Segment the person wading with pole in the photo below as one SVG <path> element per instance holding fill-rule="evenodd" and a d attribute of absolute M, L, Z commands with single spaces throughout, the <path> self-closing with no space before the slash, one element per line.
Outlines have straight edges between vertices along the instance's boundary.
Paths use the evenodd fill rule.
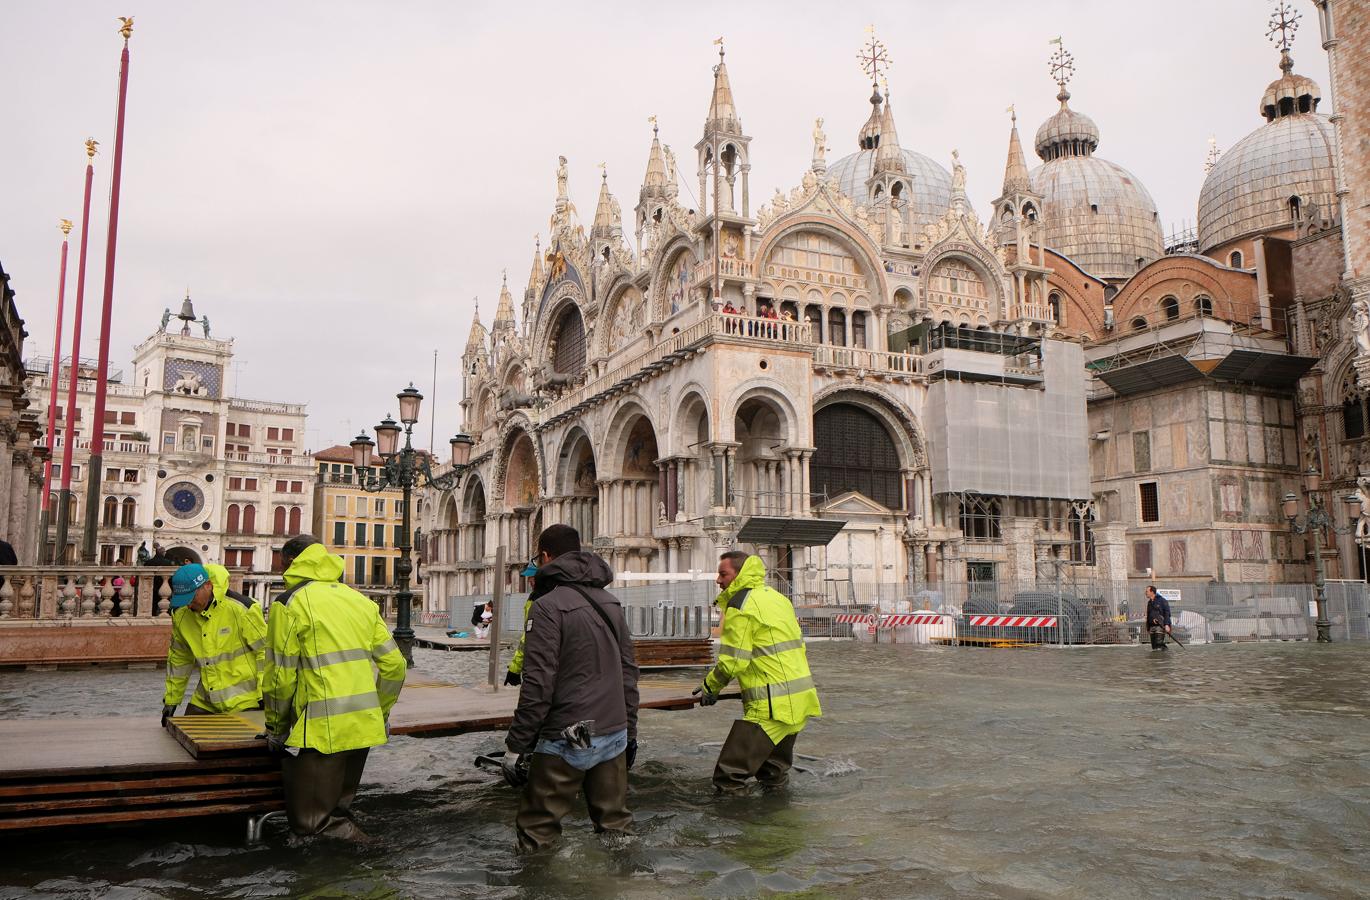
<path fill-rule="evenodd" d="M 1152 650 L 1167 651 L 1166 638 L 1170 633 L 1172 625 L 1171 611 L 1167 600 L 1158 594 L 1154 585 L 1149 585 L 1146 590 L 1147 595 L 1146 622 Z"/>

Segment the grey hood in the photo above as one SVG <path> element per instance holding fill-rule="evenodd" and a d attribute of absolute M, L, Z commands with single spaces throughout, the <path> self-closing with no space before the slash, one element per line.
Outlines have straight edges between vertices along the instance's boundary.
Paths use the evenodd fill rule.
<path fill-rule="evenodd" d="M 550 588 L 557 584 L 574 584 L 598 588 L 603 588 L 613 581 L 614 573 L 610 566 L 599 556 L 589 551 L 581 550 L 559 556 L 538 570 L 537 579 L 539 588 Z"/>

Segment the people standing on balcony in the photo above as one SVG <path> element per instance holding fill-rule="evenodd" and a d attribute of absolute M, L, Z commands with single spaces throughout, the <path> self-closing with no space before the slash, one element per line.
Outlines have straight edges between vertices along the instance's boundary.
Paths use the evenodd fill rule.
<path fill-rule="evenodd" d="M 811 717 L 822 716 L 818 696 L 808 665 L 802 632 L 789 598 L 765 584 L 766 567 L 760 558 L 735 550 L 721 555 L 716 582 L 721 591 L 716 601 L 723 611 L 718 662 L 695 692 L 702 706 L 715 705 L 721 692 L 736 678 L 741 689 L 745 716 L 734 722 L 717 760 L 712 780 L 719 793 L 741 793 L 752 778 L 769 790 L 787 784 L 797 736 Z"/>

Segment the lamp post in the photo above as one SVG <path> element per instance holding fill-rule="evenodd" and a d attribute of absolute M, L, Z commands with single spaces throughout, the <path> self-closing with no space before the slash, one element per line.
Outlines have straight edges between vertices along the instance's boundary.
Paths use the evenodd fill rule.
<path fill-rule="evenodd" d="M 434 475 L 427 455 L 418 453 L 412 446 L 412 430 L 418 418 L 422 395 L 411 385 L 397 395 L 400 413 L 400 424 L 388 415 L 375 429 L 375 443 L 363 431 L 351 443 L 358 486 L 370 493 L 396 488 L 402 490 L 402 513 L 398 547 L 400 554 L 395 569 L 397 583 L 395 640 L 407 663 L 412 666 L 412 647 L 414 636 L 411 621 L 413 595 L 410 590 L 411 556 L 411 501 L 413 488 L 428 486 L 444 492 L 458 486 L 468 465 L 474 441 L 468 434 L 460 433 L 450 439 L 452 469 L 441 475 Z M 379 454 L 378 474 L 370 475 L 373 449 Z M 399 448 L 399 437 L 402 431 L 405 437 L 404 446 Z"/>
<path fill-rule="evenodd" d="M 1282 497 L 1282 510 L 1290 525 L 1291 532 L 1298 534 L 1312 533 L 1315 580 L 1316 630 L 1318 643 L 1331 643 L 1330 623 L 1327 618 L 1325 585 L 1326 581 L 1325 564 L 1321 556 L 1323 528 L 1329 528 L 1339 534 L 1347 534 L 1355 530 L 1353 526 L 1337 526 L 1334 517 L 1319 496 L 1320 476 L 1316 469 L 1310 469 L 1305 475 L 1305 490 L 1308 495 L 1308 511 L 1301 521 L 1298 516 L 1298 499 L 1296 493 L 1288 492 Z M 1357 515 L 1360 510 L 1360 497 L 1356 494 L 1350 494 L 1342 498 L 1350 515 Z"/>

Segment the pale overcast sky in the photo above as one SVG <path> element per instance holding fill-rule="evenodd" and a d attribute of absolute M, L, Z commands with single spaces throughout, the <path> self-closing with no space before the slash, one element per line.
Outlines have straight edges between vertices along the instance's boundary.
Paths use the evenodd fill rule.
<path fill-rule="evenodd" d="M 723 34 L 738 110 L 752 142 L 752 196 L 758 201 L 798 183 L 810 159 L 813 119 L 824 116 L 832 160 L 855 150 L 870 89 L 854 58 L 871 22 L 895 61 L 889 77 L 901 143 L 944 164 L 958 147 L 981 218 L 1002 181 L 1010 102 L 1016 106 L 1030 165 L 1034 130 L 1057 107 L 1046 61 L 1056 34 L 1075 57 L 1072 107 L 1093 117 L 1103 134 L 1098 153 L 1137 174 L 1157 201 L 1165 231 L 1193 221 L 1209 134 L 1225 149 L 1262 123 L 1257 104 L 1279 58 L 1263 35 L 1271 4 L 1260 0 L 966 2 L 600 3 L 313 2 L 6 2 L 0 102 L 0 255 L 30 333 L 28 355 L 50 355 L 62 216 L 79 221 L 85 137 L 99 140 L 82 354 L 96 356 L 120 40 L 114 14 L 135 14 L 111 359 L 128 372 L 134 345 L 155 330 L 164 306 L 176 312 L 186 287 L 218 337 L 234 337 L 238 368 L 227 380 L 241 397 L 309 403 L 310 448 L 342 442 L 396 408 L 392 395 L 410 381 L 431 395 L 433 350 L 439 350 L 436 423 L 439 447 L 460 425 L 460 361 L 477 295 L 488 326 L 504 269 L 520 302 L 534 243 L 553 209 L 556 155 L 568 156 L 572 197 L 589 225 L 603 161 L 628 220 L 645 170 L 652 114 L 680 160 L 683 203 L 698 189 L 694 153 L 709 99 L 716 37 Z M 1297 70 L 1329 88 L 1312 0 L 1294 0 L 1304 17 L 1294 50 Z M 77 231 L 73 234 L 64 353 L 68 353 Z M 433 405 L 426 402 L 421 431 L 426 445 Z"/>

